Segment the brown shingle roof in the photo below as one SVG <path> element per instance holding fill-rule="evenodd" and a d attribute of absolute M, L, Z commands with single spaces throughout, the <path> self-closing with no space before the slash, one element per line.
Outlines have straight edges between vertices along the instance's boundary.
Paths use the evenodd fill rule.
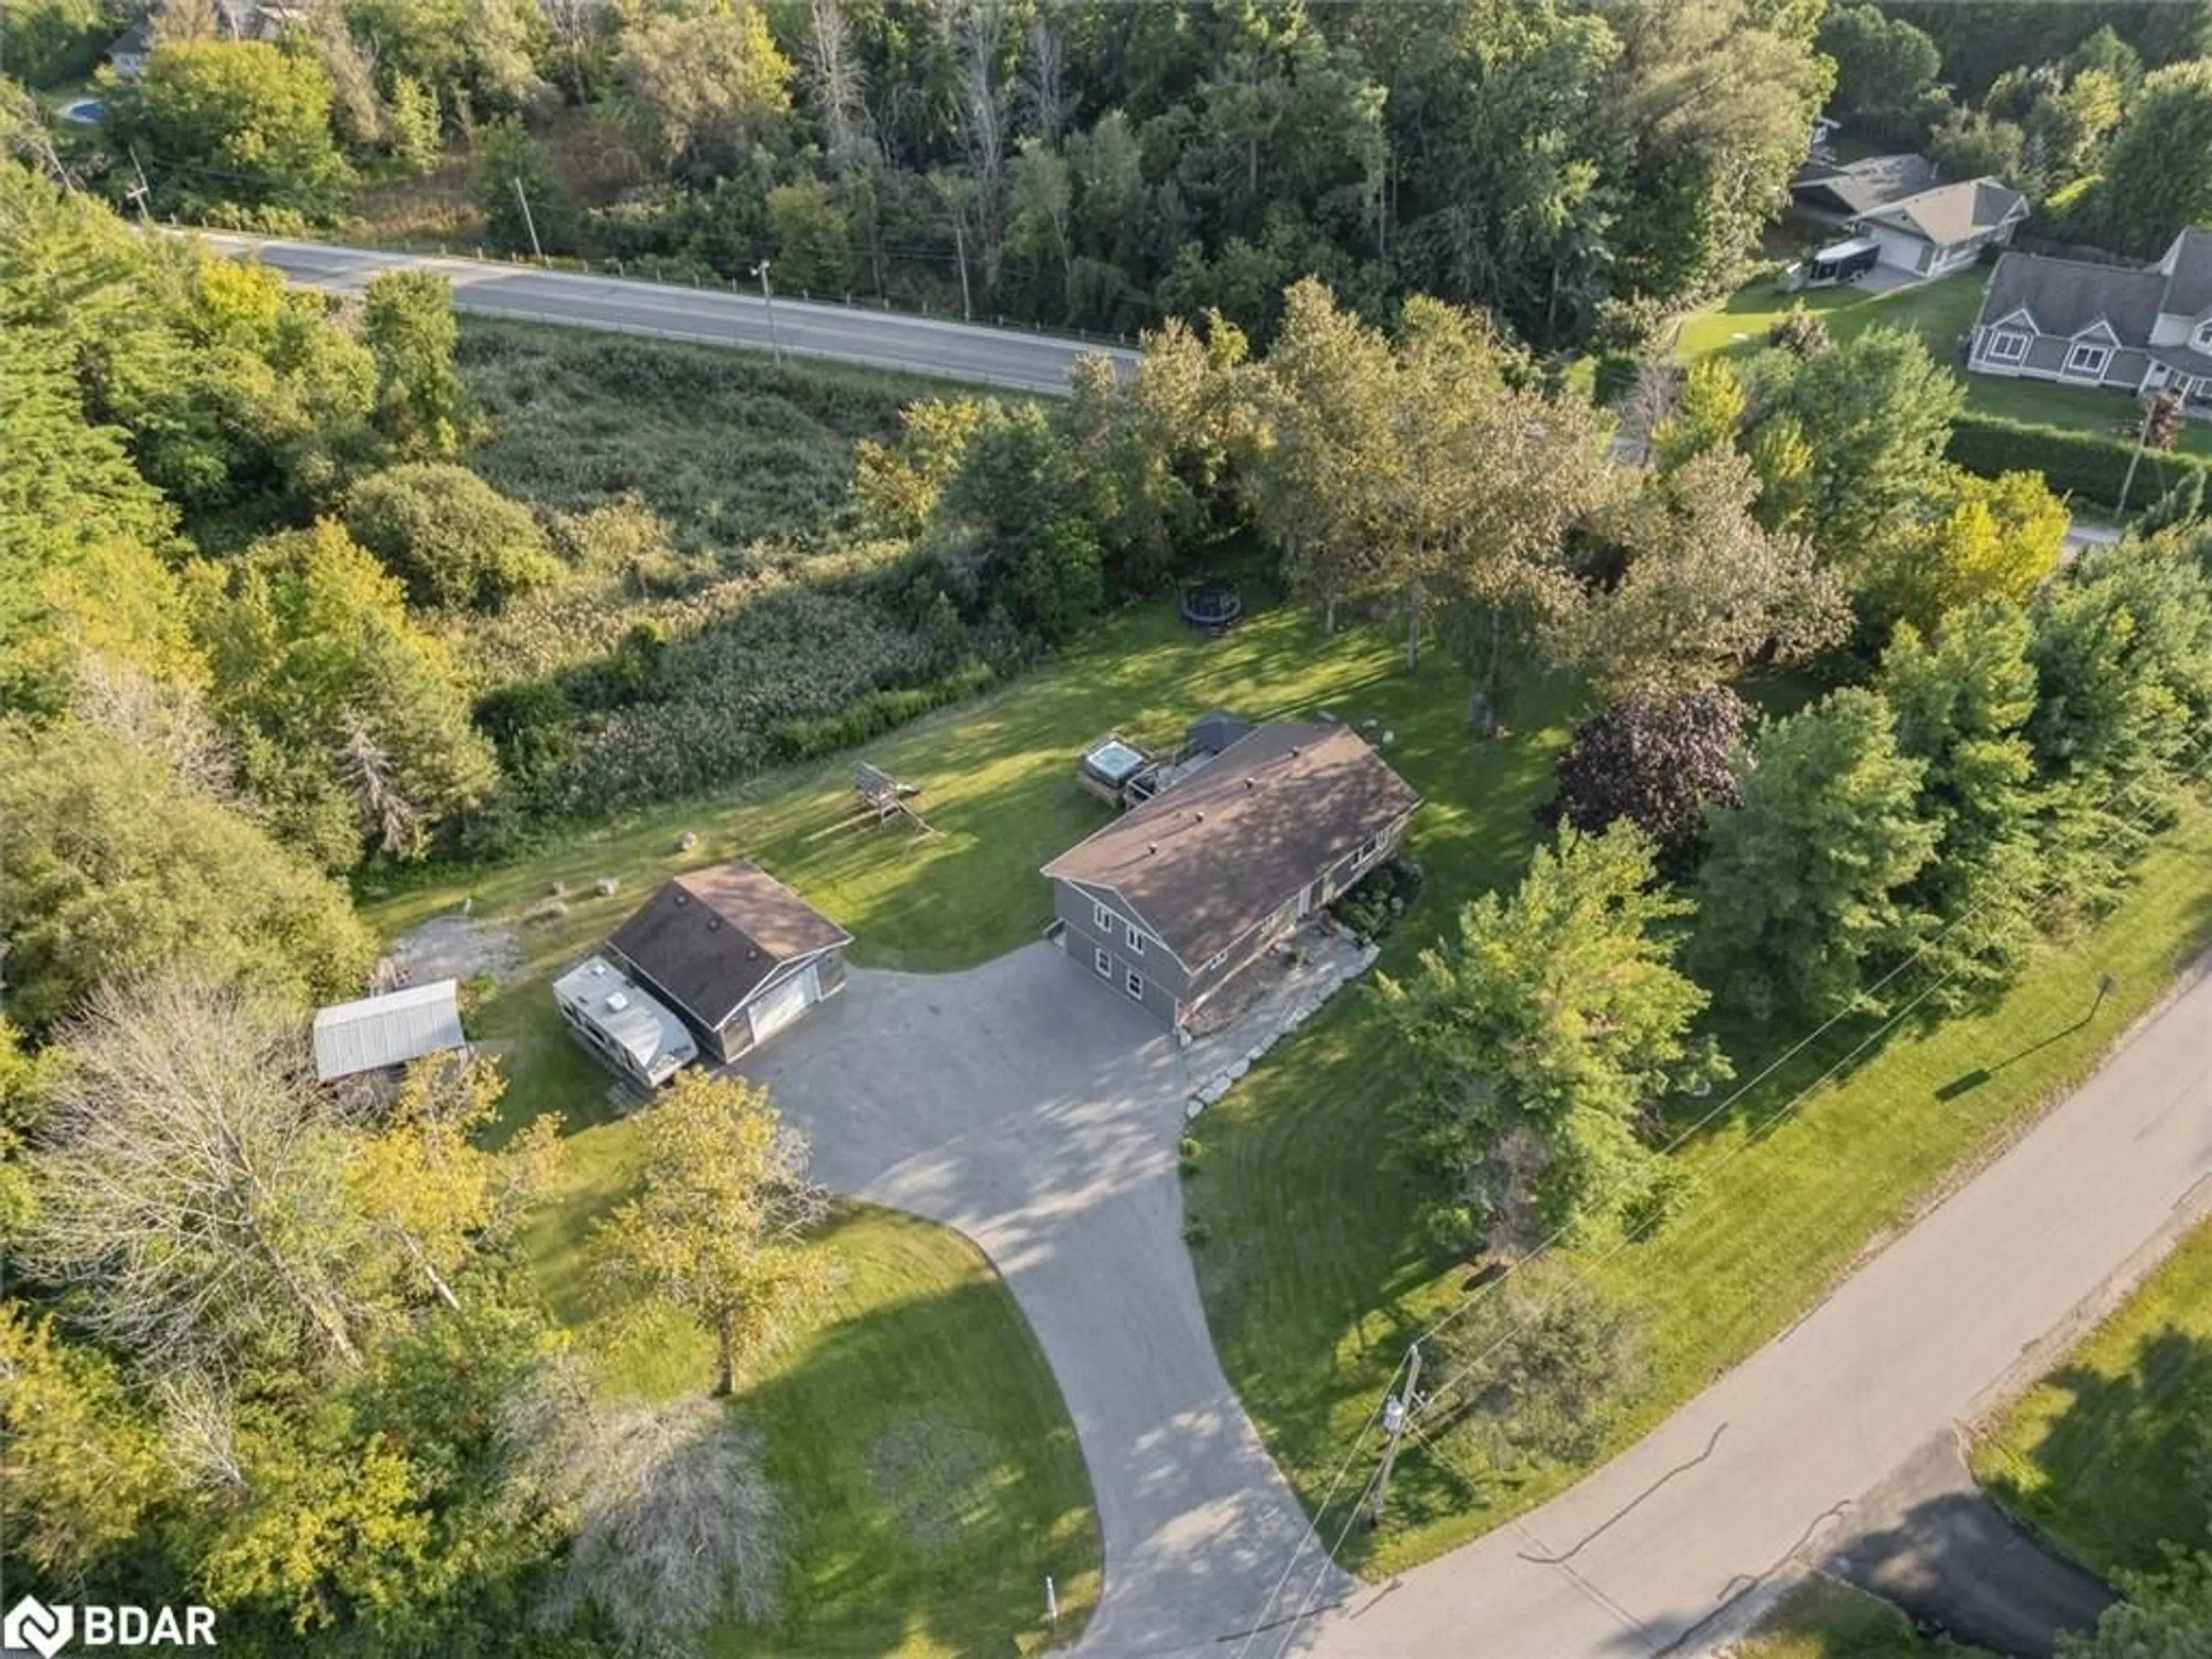
<path fill-rule="evenodd" d="M 720 1027 L 784 962 L 851 942 L 851 936 L 753 863 L 738 861 L 688 872 L 670 881 L 611 936 L 609 945 L 659 992 L 696 1021 L 711 1028 Z"/>
<path fill-rule="evenodd" d="M 1279 722 L 1261 726 L 1188 779 L 1128 812 L 1045 866 L 1046 877 L 1083 883 L 1115 893 L 1187 967 L 1196 969 L 1294 897 L 1298 890 L 1419 804 L 1419 796 L 1352 730 L 1338 725 Z"/>

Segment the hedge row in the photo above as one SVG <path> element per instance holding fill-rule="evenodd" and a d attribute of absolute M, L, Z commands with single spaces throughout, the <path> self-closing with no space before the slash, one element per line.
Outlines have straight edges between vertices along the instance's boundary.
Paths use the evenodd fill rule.
<path fill-rule="evenodd" d="M 1968 471 L 1988 477 L 2021 470 L 2043 473 L 2054 491 L 2116 510 L 2129 462 L 2130 446 L 2121 440 L 1966 411 L 1955 417 L 1948 453 L 1951 460 Z M 2146 452 L 2130 495 L 2133 507 L 2145 507 L 2191 472 L 2212 471 L 2212 462 L 2186 453 Z"/>
<path fill-rule="evenodd" d="M 902 726 L 925 714 L 977 695 L 991 686 L 998 672 L 988 662 L 971 659 L 950 673 L 921 686 L 878 690 L 834 714 L 820 717 L 788 719 L 772 723 L 767 733 L 769 755 L 775 762 L 788 763 L 816 759 L 854 747 Z"/>

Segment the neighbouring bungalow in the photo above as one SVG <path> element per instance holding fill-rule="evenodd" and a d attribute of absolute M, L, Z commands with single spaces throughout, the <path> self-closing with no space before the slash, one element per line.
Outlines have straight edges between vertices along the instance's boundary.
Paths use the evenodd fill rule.
<path fill-rule="evenodd" d="M 564 1022 L 578 1041 L 629 1081 L 648 1091 L 659 1088 L 697 1056 L 697 1045 L 681 1019 L 615 964 L 596 954 L 568 970 L 553 983 L 553 994 Z"/>
<path fill-rule="evenodd" d="M 1354 732 L 1343 725 L 1285 721 L 1264 724 L 1234 739 L 1204 765 L 1139 805 L 1043 867 L 1054 891 L 1053 939 L 1105 981 L 1180 1031 L 1212 997 L 1288 932 L 1396 851 L 1420 797 Z"/>
<path fill-rule="evenodd" d="M 468 1052 L 458 1003 L 458 981 L 450 978 L 322 1008 L 313 1018 L 313 1039 L 318 1079 L 326 1084 L 367 1075 L 388 1079 L 413 1061 L 441 1052 Z"/>
<path fill-rule="evenodd" d="M 2212 230 L 2193 228 L 2182 231 L 2157 261 L 2147 266 L 2111 265 L 2009 252 L 2000 258 L 1987 286 L 1971 337 L 1968 368 L 1978 374 L 2036 378 L 2071 385 L 2109 387 L 2136 395 L 2163 386 L 2175 391 L 2192 411 L 2212 406 Z"/>
<path fill-rule="evenodd" d="M 1790 184 L 1794 211 L 1815 223 L 1839 228 L 1875 247 L 1873 264 L 1917 279 L 1942 276 L 1972 263 L 1985 246 L 2004 244 L 2029 212 L 2025 197 L 1992 177 L 1945 183 L 1925 156 L 1906 154 L 1872 157 L 1845 164 L 1815 161 L 1799 170 Z"/>
<path fill-rule="evenodd" d="M 282 40 L 295 21 L 295 8 L 270 0 L 212 0 L 210 13 L 215 39 L 229 41 L 275 43 Z M 157 24 L 166 6 L 162 0 L 156 0 L 107 48 L 106 62 L 118 77 L 132 80 L 143 74 L 148 57 L 159 42 Z"/>
<path fill-rule="evenodd" d="M 853 937 L 755 864 L 738 860 L 675 877 L 608 938 L 605 954 L 679 1016 L 704 1054 L 719 1064 L 735 1060 L 844 986 L 847 975 L 842 955 Z"/>

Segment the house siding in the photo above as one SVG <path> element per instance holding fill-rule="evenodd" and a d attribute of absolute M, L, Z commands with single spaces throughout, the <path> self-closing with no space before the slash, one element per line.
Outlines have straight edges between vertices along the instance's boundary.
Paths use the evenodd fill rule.
<path fill-rule="evenodd" d="M 1127 947 L 1126 928 L 1137 920 L 1115 896 L 1059 878 L 1053 882 L 1055 917 L 1064 927 L 1063 947 L 1085 972 L 1101 979 L 1101 986 L 1127 1000 L 1126 975 L 1133 969 L 1144 982 L 1143 1006 L 1165 1024 L 1177 1024 L 1182 1018 L 1188 976 L 1172 954 L 1139 922 L 1139 931 L 1148 935 L 1145 951 L 1139 955 Z M 1094 906 L 1103 905 L 1115 919 L 1109 932 L 1097 928 Z M 1097 973 L 1097 952 L 1104 951 L 1111 966 L 1103 978 Z"/>
<path fill-rule="evenodd" d="M 1115 894 L 1060 878 L 1053 880 L 1054 917 L 1061 924 L 1063 949 L 1096 977 L 1096 952 L 1103 949 L 1112 961 L 1111 988 L 1126 997 L 1125 975 L 1133 968 L 1146 981 L 1144 1006 L 1166 1024 L 1177 1026 L 1297 926 L 1298 895 L 1313 891 L 1312 910 L 1322 908 L 1369 870 L 1393 856 L 1401 845 L 1412 814 L 1401 815 L 1380 835 L 1376 852 L 1363 860 L 1356 850 L 1286 890 L 1269 915 L 1227 947 L 1217 967 L 1194 963 L 1186 969 L 1155 936 L 1141 957 L 1130 953 L 1126 943 L 1125 926 L 1138 920 Z M 1100 933 L 1093 907 L 1103 906 L 1116 920 L 1110 939 Z"/>

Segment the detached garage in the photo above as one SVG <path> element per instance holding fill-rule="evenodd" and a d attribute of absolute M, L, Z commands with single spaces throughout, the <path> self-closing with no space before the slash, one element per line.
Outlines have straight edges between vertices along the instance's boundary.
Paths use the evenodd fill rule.
<path fill-rule="evenodd" d="M 702 1052 L 718 1064 L 732 1061 L 775 1035 L 845 984 L 843 953 L 852 937 L 758 866 L 742 860 L 694 872 L 672 880 L 607 940 L 607 953 L 678 1015 L 696 1037 Z"/>

